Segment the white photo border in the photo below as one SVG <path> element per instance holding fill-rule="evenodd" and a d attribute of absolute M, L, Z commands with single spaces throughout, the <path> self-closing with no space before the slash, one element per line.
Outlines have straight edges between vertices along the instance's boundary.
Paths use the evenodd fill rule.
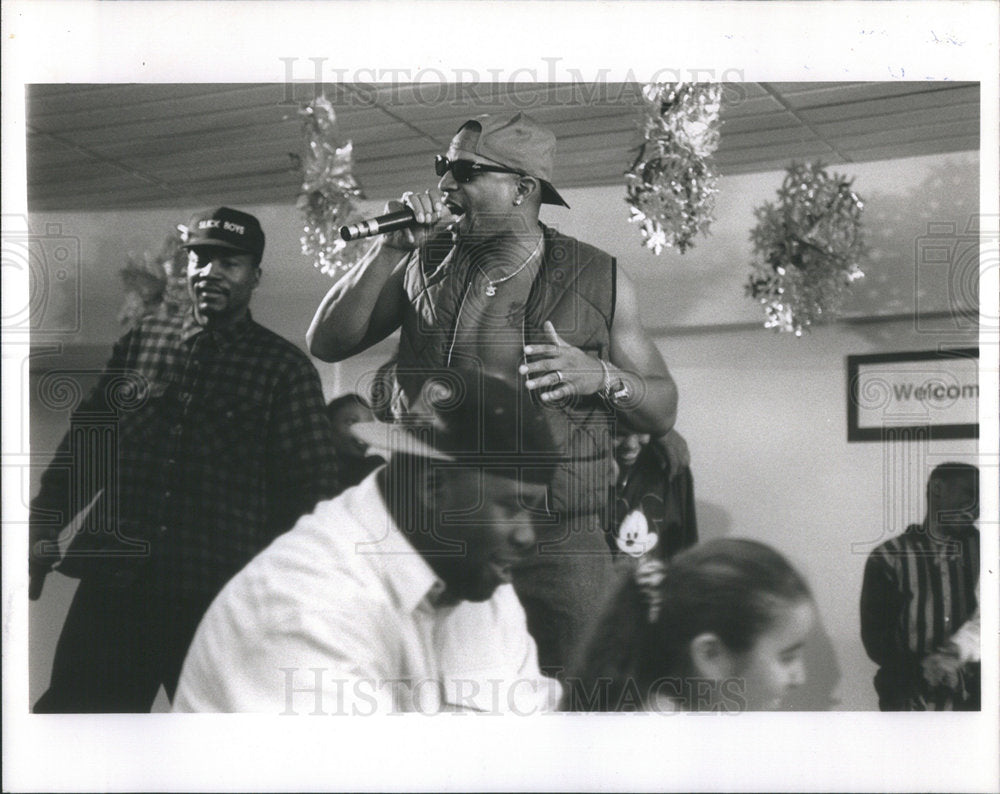
<path fill-rule="evenodd" d="M 606 80 L 646 79 L 665 67 L 683 72 L 683 79 L 734 79 L 735 69 L 746 80 L 971 80 L 981 82 L 981 215 L 997 219 L 998 14 L 995 2 L 661 2 L 281 2 L 118 2 L 34 0 L 3 5 L 3 213 L 26 214 L 24 85 L 47 82 L 281 82 L 286 58 L 319 59 L 359 81 L 362 70 L 424 70 L 425 79 L 498 70 L 504 79 L 530 79 L 551 69 L 565 80 L 607 73 Z M 985 678 L 982 713 L 925 715 L 858 713 L 638 716 L 553 716 L 499 720 L 423 716 L 362 720 L 198 715 L 38 716 L 27 714 L 27 613 L 26 538 L 5 531 L 3 562 L 3 690 L 4 790 L 832 790 L 995 790 L 998 783 L 997 679 Z M 983 469 L 983 560 L 998 560 L 997 407 L 984 398 L 980 410 Z M 982 395 L 997 395 L 998 262 L 994 240 L 981 281 L 981 307 Z M 22 401 L 21 364 L 4 345 L 3 406 Z M 997 660 L 997 601 L 983 598 L 984 657 Z M 12 499 L 4 471 L 4 521 L 17 520 L 24 508 Z M 997 571 L 986 572 L 983 593 L 997 593 Z M 5 454 L 9 429 L 22 419 L 4 410 Z"/>

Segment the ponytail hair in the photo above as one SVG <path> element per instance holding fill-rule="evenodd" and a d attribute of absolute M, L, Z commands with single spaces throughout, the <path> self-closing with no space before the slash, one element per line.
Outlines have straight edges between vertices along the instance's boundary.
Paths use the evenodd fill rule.
<path fill-rule="evenodd" d="M 641 562 L 637 574 L 627 577 L 609 600 L 568 674 L 563 709 L 570 711 L 638 710 L 644 708 L 657 683 L 669 678 L 679 683 L 695 675 L 690 655 L 690 642 L 705 631 L 715 634 L 734 654 L 749 651 L 761 635 L 769 629 L 782 607 L 812 598 L 806 582 L 778 552 L 764 544 L 750 540 L 725 538 L 709 541 L 679 553 L 659 571 Z M 674 687 L 681 705 L 687 705 L 687 686 Z"/>

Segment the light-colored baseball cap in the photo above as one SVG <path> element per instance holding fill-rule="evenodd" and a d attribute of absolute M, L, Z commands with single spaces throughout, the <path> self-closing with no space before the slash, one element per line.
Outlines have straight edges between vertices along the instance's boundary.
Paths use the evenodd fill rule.
<path fill-rule="evenodd" d="M 538 178 L 542 184 L 541 202 L 570 207 L 551 183 L 556 142 L 555 135 L 526 114 L 520 111 L 511 116 L 482 115 L 467 121 L 461 126 L 450 145 L 458 152 L 476 155 L 498 165 Z"/>

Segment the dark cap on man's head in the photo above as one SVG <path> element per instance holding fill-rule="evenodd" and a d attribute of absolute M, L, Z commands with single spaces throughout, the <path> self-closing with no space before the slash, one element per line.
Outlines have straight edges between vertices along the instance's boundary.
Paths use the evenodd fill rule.
<path fill-rule="evenodd" d="M 474 467 L 517 471 L 521 480 L 548 483 L 563 453 L 558 449 L 545 416 L 546 409 L 535 406 L 524 388 L 496 376 L 456 369 L 445 369 L 429 375 L 415 404 L 407 415 L 397 424 L 369 423 L 354 424 L 354 432 L 370 444 L 374 451 L 426 458 Z"/>
<path fill-rule="evenodd" d="M 258 261 L 262 258 L 265 244 L 265 237 L 259 222 L 255 216 L 229 207 L 221 207 L 210 212 L 195 215 L 188 226 L 188 236 L 181 247 L 192 248 L 200 246 L 211 246 L 225 248 L 254 255 Z"/>
<path fill-rule="evenodd" d="M 554 134 L 523 112 L 518 112 L 511 116 L 482 115 L 464 122 L 453 139 L 452 145 L 458 152 L 466 152 L 483 158 L 495 164 L 515 170 L 539 179 L 542 184 L 541 201 L 546 203 L 570 207 L 551 183 L 554 161 L 556 139 Z"/>

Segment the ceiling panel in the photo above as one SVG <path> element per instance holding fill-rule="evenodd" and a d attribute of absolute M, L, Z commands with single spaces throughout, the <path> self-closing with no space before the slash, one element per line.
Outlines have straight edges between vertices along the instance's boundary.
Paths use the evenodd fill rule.
<path fill-rule="evenodd" d="M 177 206 L 193 208 L 226 202 L 255 204 L 293 201 L 301 181 L 289 154 L 303 154 L 302 122 L 297 107 L 316 93 L 318 86 L 303 84 L 177 84 L 31 85 L 27 93 L 29 209 L 57 210 Z M 354 143 L 355 175 L 371 198 L 383 198 L 429 183 L 432 155 L 442 150 L 463 120 L 482 112 L 505 113 L 521 108 L 552 128 L 559 140 L 554 181 L 560 187 L 619 184 L 640 140 L 641 85 L 634 84 L 518 84 L 326 85 L 322 87 L 337 109 L 340 134 Z M 940 82 L 835 83 L 724 83 L 721 140 L 715 163 L 723 175 L 780 169 L 792 161 L 813 158 L 835 164 L 973 149 L 979 147 L 979 90 L 977 84 Z"/>
<path fill-rule="evenodd" d="M 274 85 L 248 87 L 241 85 L 219 85 L 196 92 L 164 90 L 164 86 L 126 85 L 117 90 L 112 88 L 101 91 L 41 98 L 36 109 L 33 101 L 33 118 L 56 131 L 62 123 L 74 129 L 99 129 L 127 125 L 135 121 L 168 121 L 176 117 L 200 116 L 204 115 L 210 117 L 230 111 L 251 111 L 260 108 L 276 107 Z M 109 113 L 107 103 L 110 99 L 120 104 L 121 112 Z"/>
<path fill-rule="evenodd" d="M 783 159 L 787 165 L 792 159 L 815 158 L 821 159 L 825 163 L 840 162 L 840 158 L 834 156 L 836 153 L 826 141 L 817 139 L 812 141 L 788 142 L 757 146 L 752 148 L 717 152 L 716 159 L 719 169 L 723 173 L 745 173 L 754 171 L 753 167 L 758 161 L 771 162 Z M 740 170 L 736 171 L 728 166 L 739 166 Z"/>
<path fill-rule="evenodd" d="M 908 128 L 905 143 L 916 143 L 922 141 L 948 141 L 955 137 L 968 134 L 968 122 L 961 120 L 932 124 L 917 124 Z M 900 140 L 900 134 L 898 130 L 884 130 L 877 132 L 860 135 L 852 135 L 844 136 L 842 140 L 841 151 L 848 152 L 864 150 L 884 146 L 891 146 Z"/>
<path fill-rule="evenodd" d="M 862 162 L 872 160 L 891 159 L 897 157 L 918 156 L 927 154 L 930 148 L 939 153 L 974 150 L 979 148 L 979 136 L 977 134 L 966 137 L 951 136 L 941 140 L 895 143 L 890 145 L 860 150 L 851 153 L 854 161 Z"/>
<path fill-rule="evenodd" d="M 932 84 L 925 81 L 899 81 L 878 83 L 841 83 L 837 84 L 821 83 L 816 84 L 794 83 L 770 83 L 764 84 L 768 90 L 772 90 L 791 107 L 798 109 L 810 107 L 849 105 L 853 103 L 875 99 L 923 94 L 937 90 L 947 83 Z"/>
<path fill-rule="evenodd" d="M 895 127 L 891 119 L 892 114 L 941 107 L 949 107 L 968 102 L 979 105 L 979 90 L 978 85 L 938 83 L 947 87 L 907 94 L 903 96 L 892 96 L 861 100 L 853 102 L 810 107 L 798 110 L 798 115 L 805 121 L 810 123 L 860 118 L 885 118 L 887 126 Z"/>
<path fill-rule="evenodd" d="M 857 135 L 888 130 L 897 134 L 902 130 L 912 129 L 916 126 L 946 122 L 979 122 L 979 102 L 969 102 L 937 107 L 932 106 L 910 111 L 887 114 L 875 117 L 864 117 L 826 122 L 813 123 L 809 125 L 825 136 L 836 137 L 846 135 Z M 888 121 L 892 121 L 892 127 L 887 126 Z"/>
<path fill-rule="evenodd" d="M 744 86 L 740 83 L 739 90 L 728 92 L 723 96 L 724 114 L 726 118 L 734 118 L 764 116 L 783 112 L 786 108 L 772 96 L 767 95 L 749 96 L 744 95 Z"/>

